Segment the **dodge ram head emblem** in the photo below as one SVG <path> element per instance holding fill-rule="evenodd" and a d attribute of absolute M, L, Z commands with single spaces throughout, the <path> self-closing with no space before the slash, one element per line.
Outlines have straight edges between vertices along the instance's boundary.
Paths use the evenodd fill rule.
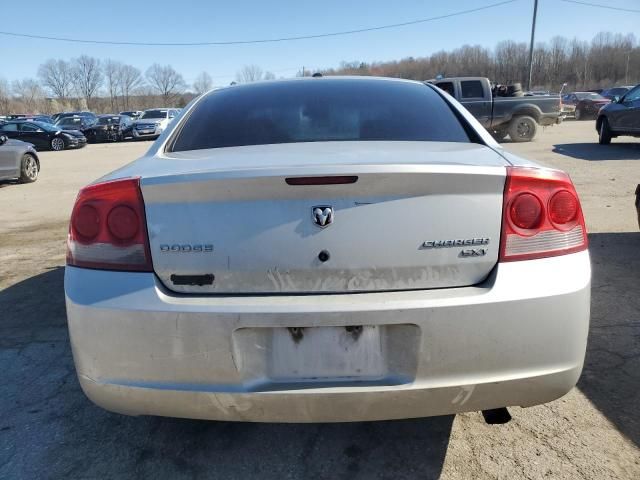
<path fill-rule="evenodd" d="M 321 228 L 325 228 L 332 224 L 334 219 L 334 211 L 332 206 L 323 205 L 321 206 L 316 206 L 312 207 L 312 215 L 313 221 L 317 226 Z"/>

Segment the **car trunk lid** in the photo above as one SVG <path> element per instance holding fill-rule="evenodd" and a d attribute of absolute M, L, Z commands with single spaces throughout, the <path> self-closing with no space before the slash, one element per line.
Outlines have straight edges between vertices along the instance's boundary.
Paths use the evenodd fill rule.
<path fill-rule="evenodd" d="M 227 148 L 175 153 L 149 158 L 147 166 L 156 172 L 142 178 L 141 186 L 145 204 L 154 271 L 169 290 L 184 293 L 261 294 L 344 293 L 470 286 L 485 279 L 497 262 L 506 161 L 492 149 L 474 144 L 411 142 L 324 142 Z M 349 179 L 349 183 L 334 184 L 335 176 Z"/>

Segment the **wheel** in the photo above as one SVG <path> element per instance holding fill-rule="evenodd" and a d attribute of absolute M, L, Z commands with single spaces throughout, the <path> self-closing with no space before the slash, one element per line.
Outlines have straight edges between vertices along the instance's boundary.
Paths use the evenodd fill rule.
<path fill-rule="evenodd" d="M 19 181 L 21 183 L 31 183 L 37 180 L 39 172 L 39 167 L 36 159 L 33 155 L 29 153 L 25 153 L 21 160 L 21 167 Z"/>
<path fill-rule="evenodd" d="M 580 108 L 576 108 L 574 115 L 575 120 L 579 121 L 583 119 L 584 117 L 584 116 L 581 109 Z"/>
<path fill-rule="evenodd" d="M 532 140 L 535 136 L 537 132 L 537 124 L 535 119 L 529 116 L 516 116 L 511 121 L 509 125 L 508 132 L 510 137 L 513 142 L 527 142 Z"/>
<path fill-rule="evenodd" d="M 50 143 L 51 149 L 55 151 L 59 151 L 64 150 L 65 146 L 65 143 L 63 138 L 59 137 L 54 137 L 51 141 Z"/>
<path fill-rule="evenodd" d="M 603 145 L 607 145 L 611 143 L 612 136 L 608 121 L 606 117 L 603 117 L 600 123 L 599 134 L 599 144 Z"/>
<path fill-rule="evenodd" d="M 509 133 L 505 130 L 497 130 L 492 133 L 493 138 L 498 142 L 500 142 L 504 141 L 504 140 L 508 134 Z"/>

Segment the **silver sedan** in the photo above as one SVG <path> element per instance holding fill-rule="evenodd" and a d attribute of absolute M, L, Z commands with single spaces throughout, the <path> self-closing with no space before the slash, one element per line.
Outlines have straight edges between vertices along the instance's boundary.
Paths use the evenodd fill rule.
<path fill-rule="evenodd" d="M 38 177 L 40 168 L 40 162 L 35 149 L 31 144 L 16 140 L 9 139 L 5 136 L 0 135 L 0 180 L 17 180 L 22 183 L 28 183 L 36 181 Z"/>
<path fill-rule="evenodd" d="M 576 384 L 582 369 L 588 334 L 591 272 L 584 217 L 570 177 L 505 152 L 460 104 L 431 85 L 394 79 L 331 77 L 254 83 L 220 89 L 199 97 L 174 121 L 142 158 L 79 191 L 70 222 L 65 287 L 69 331 L 79 381 L 87 396 L 103 408 L 127 414 L 261 422 L 334 422 L 408 418 L 545 403 L 564 395 Z"/>

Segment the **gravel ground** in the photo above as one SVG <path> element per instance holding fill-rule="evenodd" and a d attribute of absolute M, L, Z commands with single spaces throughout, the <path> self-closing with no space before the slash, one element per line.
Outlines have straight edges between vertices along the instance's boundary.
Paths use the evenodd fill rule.
<path fill-rule="evenodd" d="M 33 185 L 0 184 L 0 364 L 3 368 L 0 396 L 0 478 L 246 478 L 253 475 L 268 478 L 551 478 L 636 479 L 640 477 L 640 239 L 633 203 L 633 191 L 640 180 L 640 141 L 620 138 L 607 147 L 597 145 L 593 122 L 567 122 L 544 130 L 532 144 L 503 144 L 511 151 L 569 172 L 581 196 L 589 230 L 594 271 L 590 341 L 583 375 L 576 389 L 553 403 L 526 409 L 512 408 L 513 421 L 503 426 L 486 426 L 480 413 L 423 419 L 372 423 L 297 425 L 223 423 L 148 417 L 128 417 L 106 412 L 87 401 L 76 380 L 67 334 L 63 294 L 64 242 L 69 214 L 78 188 L 141 155 L 150 143 L 91 145 L 79 151 L 43 152 L 41 178 Z"/>

